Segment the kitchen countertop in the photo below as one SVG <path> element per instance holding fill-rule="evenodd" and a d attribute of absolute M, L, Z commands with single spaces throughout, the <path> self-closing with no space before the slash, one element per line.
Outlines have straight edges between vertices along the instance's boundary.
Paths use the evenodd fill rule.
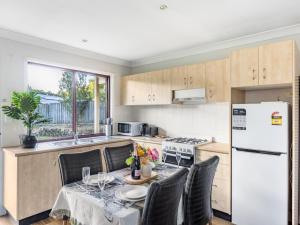
<path fill-rule="evenodd" d="M 210 143 L 198 146 L 197 149 L 198 150 L 202 150 L 214 152 L 221 153 L 229 154 L 231 151 L 231 145 L 226 143 L 223 143 L 213 142 L 211 143 Z"/>
<path fill-rule="evenodd" d="M 36 154 L 54 151 L 57 151 L 78 148 L 87 147 L 95 145 L 102 145 L 126 141 L 138 141 L 147 143 L 160 144 L 165 140 L 164 138 L 154 137 L 150 137 L 138 136 L 134 137 L 128 136 L 113 136 L 108 138 L 104 137 L 100 137 L 104 139 L 102 141 L 92 143 L 88 142 L 83 144 L 64 146 L 54 144 L 57 142 L 43 142 L 37 144 L 36 148 L 32 149 L 27 149 L 20 146 L 8 147 L 4 147 L 3 150 L 12 154 L 17 157 L 20 156 Z M 202 150 L 221 153 L 230 153 L 231 149 L 230 144 L 220 143 L 209 143 L 198 147 L 197 146 L 197 150 Z M 69 140 L 64 140 L 67 141 Z M 59 141 L 62 142 L 64 141 Z"/>
<path fill-rule="evenodd" d="M 157 137 L 153 137 L 137 136 L 124 136 L 118 135 L 120 136 L 113 136 L 116 138 L 125 139 L 129 139 L 129 140 L 145 142 L 147 143 L 160 144 L 166 139 L 164 138 Z"/>
<path fill-rule="evenodd" d="M 132 140 L 128 138 L 127 139 L 115 137 L 109 137 L 108 139 L 104 139 L 98 142 L 94 142 L 94 143 L 89 142 L 82 144 L 75 145 L 63 146 L 55 145 L 56 142 L 44 142 L 38 143 L 36 147 L 32 149 L 28 148 L 28 149 L 21 147 L 23 146 L 5 147 L 3 149 L 3 151 L 8 152 L 12 154 L 17 157 L 20 156 L 36 154 L 48 152 L 64 150 L 78 148 L 87 147 L 95 145 L 101 145 L 113 143 L 122 142 Z M 71 141 L 69 140 L 64 140 L 67 141 Z M 64 142 L 62 141 L 57 141 L 60 142 Z"/>

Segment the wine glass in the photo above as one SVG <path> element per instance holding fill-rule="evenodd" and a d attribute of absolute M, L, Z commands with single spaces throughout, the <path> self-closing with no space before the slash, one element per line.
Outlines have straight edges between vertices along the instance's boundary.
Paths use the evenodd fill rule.
<path fill-rule="evenodd" d="M 167 152 L 164 148 L 162 152 L 163 168 L 166 168 L 166 164 Z"/>
<path fill-rule="evenodd" d="M 179 165 L 181 160 L 181 152 L 180 151 L 176 151 L 176 159 L 178 166 L 179 169 Z"/>
<path fill-rule="evenodd" d="M 87 190 L 87 188 L 88 182 L 90 178 L 90 167 L 83 167 L 82 170 L 82 181 L 85 185 Z"/>
<path fill-rule="evenodd" d="M 108 179 L 107 178 L 107 173 L 105 172 L 99 172 L 98 175 L 98 185 L 101 193 L 102 195 L 102 191 L 103 192 Z"/>

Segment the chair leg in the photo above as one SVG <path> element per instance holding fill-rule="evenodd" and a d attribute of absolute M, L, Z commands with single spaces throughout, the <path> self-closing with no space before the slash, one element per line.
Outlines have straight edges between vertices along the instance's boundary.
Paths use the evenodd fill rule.
<path fill-rule="evenodd" d="M 210 220 L 209 223 L 209 225 L 213 225 L 212 220 Z"/>

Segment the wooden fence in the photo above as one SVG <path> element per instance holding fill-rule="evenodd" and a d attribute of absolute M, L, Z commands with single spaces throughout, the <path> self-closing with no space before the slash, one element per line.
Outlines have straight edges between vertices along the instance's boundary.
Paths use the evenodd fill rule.
<path fill-rule="evenodd" d="M 72 123 L 72 113 L 65 103 L 51 103 L 49 104 L 40 104 L 38 108 L 38 112 L 42 114 L 45 118 L 47 118 L 51 120 L 50 124 L 68 124 Z M 93 123 L 94 121 L 94 101 L 90 101 L 86 103 L 86 107 L 84 109 L 81 113 L 77 112 L 77 116 L 79 113 L 79 118 L 78 123 Z M 106 107 L 105 103 L 101 103 L 100 106 L 99 114 L 100 118 L 100 123 L 105 121 L 106 115 Z"/>

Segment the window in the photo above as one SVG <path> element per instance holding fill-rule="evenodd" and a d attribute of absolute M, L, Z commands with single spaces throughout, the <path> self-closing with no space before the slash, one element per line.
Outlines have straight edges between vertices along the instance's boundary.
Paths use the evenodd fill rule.
<path fill-rule="evenodd" d="M 109 110 L 110 106 L 109 101 L 109 83 L 110 81 L 109 76 L 101 75 L 80 71 L 50 66 L 28 62 L 28 89 L 36 91 L 41 96 L 41 101 L 38 110 L 44 117 L 50 119 L 49 123 L 40 125 L 34 129 L 34 133 L 39 140 L 65 139 L 71 137 L 76 132 L 81 136 L 88 136 L 105 134 L 103 125 L 109 115 Z"/>

